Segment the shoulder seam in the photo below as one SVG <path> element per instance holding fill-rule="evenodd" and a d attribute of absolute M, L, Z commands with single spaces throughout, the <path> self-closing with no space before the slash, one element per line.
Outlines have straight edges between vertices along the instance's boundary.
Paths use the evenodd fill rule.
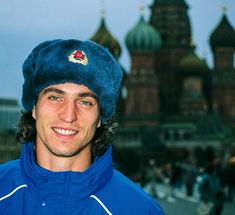
<path fill-rule="evenodd" d="M 91 195 L 90 198 L 94 198 L 102 207 L 107 213 L 108 215 L 112 215 L 112 214 L 109 210 L 104 204 L 97 196 L 93 195 Z"/>
<path fill-rule="evenodd" d="M 4 199 L 8 198 L 20 189 L 27 187 L 27 185 L 25 184 L 23 184 L 17 187 L 12 191 L 6 195 L 2 197 L 0 197 L 0 201 L 4 200 Z"/>

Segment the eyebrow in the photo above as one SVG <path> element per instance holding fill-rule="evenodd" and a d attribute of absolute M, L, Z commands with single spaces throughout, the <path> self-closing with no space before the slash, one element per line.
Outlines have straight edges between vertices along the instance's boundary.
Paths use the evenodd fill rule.
<path fill-rule="evenodd" d="M 67 93 L 66 92 L 60 89 L 52 87 L 48 87 L 50 88 L 46 88 L 43 92 L 43 95 L 45 95 L 45 94 L 53 92 L 56 93 L 63 95 Z M 76 94 L 80 97 L 91 97 L 97 100 L 97 97 L 94 93 L 90 92 L 83 92 Z"/>
<path fill-rule="evenodd" d="M 45 94 L 53 92 L 56 93 L 60 94 L 64 94 L 66 93 L 62 90 L 56 88 L 50 87 L 48 88 L 47 88 L 44 90 L 43 91 L 44 96 Z"/>

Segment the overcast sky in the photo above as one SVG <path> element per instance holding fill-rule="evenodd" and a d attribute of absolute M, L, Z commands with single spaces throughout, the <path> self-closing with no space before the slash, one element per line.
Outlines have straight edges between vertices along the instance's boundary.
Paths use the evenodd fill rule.
<path fill-rule="evenodd" d="M 146 5 L 145 14 L 146 21 L 149 17 L 149 7 L 153 2 L 153 0 L 61 0 L 0 0 L 1 5 L 0 10 L 0 72 L 1 76 L 0 81 L 0 97 L 21 99 L 21 89 L 23 81 L 21 68 L 24 60 L 34 47 L 42 41 L 58 38 L 75 38 L 83 40 L 89 39 L 96 31 L 100 23 L 100 9 L 103 4 L 106 10 L 106 23 L 110 31 L 118 40 L 122 47 L 122 55 L 119 62 L 129 71 L 130 65 L 129 55 L 124 42 L 127 32 L 138 22 L 140 14 L 139 9 L 141 1 Z M 222 14 L 221 6 L 225 3 L 228 8 L 227 15 L 230 22 L 235 29 L 235 0 L 186 0 L 190 8 L 188 12 L 191 20 L 193 38 L 197 48 L 197 52 L 199 56 L 205 55 L 209 65 L 213 65 L 208 44 L 208 38 L 210 34 L 220 21 Z"/>

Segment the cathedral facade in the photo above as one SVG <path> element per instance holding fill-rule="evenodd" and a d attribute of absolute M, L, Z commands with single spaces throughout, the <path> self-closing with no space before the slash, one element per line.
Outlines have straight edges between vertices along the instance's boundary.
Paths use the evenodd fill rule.
<path fill-rule="evenodd" d="M 200 154 L 203 158 L 203 151 L 213 151 L 221 155 L 231 152 L 234 148 L 235 110 L 235 30 L 229 22 L 225 10 L 221 15 L 220 19 L 209 37 L 209 41 L 213 56 L 214 64 L 211 70 L 205 61 L 196 54 L 194 45 L 192 41 L 193 37 L 188 13 L 189 7 L 185 0 L 155 0 L 150 7 L 150 18 L 147 22 L 142 14 L 136 24 L 126 35 L 125 40 L 131 59 L 131 69 L 124 75 L 123 87 L 127 93 L 125 97 L 120 96 L 119 105 L 117 109 L 117 117 L 120 125 L 114 145 L 114 159 L 117 153 L 116 162 L 127 164 L 134 169 L 144 165 L 152 158 L 162 162 L 173 159 L 193 159 L 200 163 Z M 91 39 L 109 48 L 116 58 L 120 57 L 121 49 L 119 43 L 111 34 L 106 26 L 104 17 L 102 17 L 101 24 Z"/>

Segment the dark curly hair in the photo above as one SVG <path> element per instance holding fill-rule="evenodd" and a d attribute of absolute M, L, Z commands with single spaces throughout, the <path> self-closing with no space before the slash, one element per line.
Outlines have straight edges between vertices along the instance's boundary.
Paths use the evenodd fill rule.
<path fill-rule="evenodd" d="M 109 146 L 109 145 L 113 138 L 115 133 L 115 129 L 118 125 L 119 124 L 114 121 L 114 117 L 113 116 L 107 123 L 102 125 L 98 128 L 97 129 L 92 141 L 92 153 L 93 157 L 103 155 L 107 150 Z M 22 114 L 17 126 L 18 128 L 17 134 L 16 135 L 16 141 L 22 143 L 30 141 L 35 141 L 36 137 L 36 129 L 35 120 L 32 116 L 32 112 L 26 112 L 22 111 Z"/>

